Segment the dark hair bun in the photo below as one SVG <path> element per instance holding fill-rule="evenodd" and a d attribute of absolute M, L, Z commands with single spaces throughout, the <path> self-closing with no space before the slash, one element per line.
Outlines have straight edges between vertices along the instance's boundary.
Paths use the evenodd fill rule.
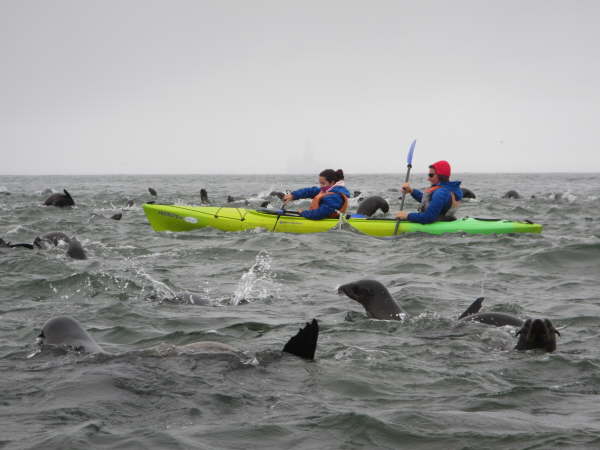
<path fill-rule="evenodd" d="M 342 169 L 338 169 L 335 173 L 336 173 L 337 179 L 337 181 L 342 180 L 344 180 L 344 173 Z"/>

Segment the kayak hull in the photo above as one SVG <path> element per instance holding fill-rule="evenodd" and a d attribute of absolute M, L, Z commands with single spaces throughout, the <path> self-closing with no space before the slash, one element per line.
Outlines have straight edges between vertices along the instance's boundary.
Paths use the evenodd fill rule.
<path fill-rule="evenodd" d="M 329 231 L 339 226 L 340 220 L 334 219 L 310 220 L 297 215 L 279 213 L 275 210 L 259 210 L 225 207 L 144 204 L 143 209 L 154 231 L 171 231 L 175 232 L 190 231 L 201 228 L 210 227 L 224 231 L 243 231 L 257 228 L 272 232 L 299 233 L 313 233 Z M 515 233 L 541 233 L 543 226 L 535 223 L 494 219 L 463 218 L 448 222 L 437 222 L 426 225 L 393 219 L 367 218 L 351 218 L 341 220 L 358 231 L 368 235 L 383 237 L 412 232 L 422 232 L 432 234 L 457 233 L 480 234 Z"/>

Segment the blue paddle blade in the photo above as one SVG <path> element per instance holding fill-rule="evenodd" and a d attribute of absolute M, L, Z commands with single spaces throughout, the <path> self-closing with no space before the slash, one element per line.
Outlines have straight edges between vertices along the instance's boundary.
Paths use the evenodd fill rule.
<path fill-rule="evenodd" d="M 416 138 L 412 143 L 410 147 L 407 159 L 407 163 L 408 165 L 412 165 L 412 161 L 414 150 L 416 143 Z"/>

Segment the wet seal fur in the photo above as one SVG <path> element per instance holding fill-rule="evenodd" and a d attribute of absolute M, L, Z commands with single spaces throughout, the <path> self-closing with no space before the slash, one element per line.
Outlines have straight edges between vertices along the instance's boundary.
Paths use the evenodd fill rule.
<path fill-rule="evenodd" d="M 515 350 L 542 349 L 552 353 L 556 348 L 556 335 L 561 335 L 554 327 L 549 319 L 528 319 L 524 321 L 509 314 L 498 312 L 480 312 L 484 298 L 480 297 L 473 302 L 457 319 L 462 322 L 473 321 L 498 327 L 509 325 L 520 328 L 516 335 L 520 337 Z M 338 294 L 344 294 L 364 306 L 368 318 L 388 320 L 404 320 L 406 314 L 391 296 L 387 288 L 381 283 L 375 280 L 361 280 L 343 285 L 338 288 Z"/>
<path fill-rule="evenodd" d="M 479 313 L 480 310 L 485 297 L 480 297 L 473 302 L 459 317 L 458 320 L 463 320 L 474 321 L 486 324 L 500 327 L 508 325 L 517 327 L 521 327 L 523 323 L 522 320 L 509 314 L 498 312 L 487 312 Z"/>
<path fill-rule="evenodd" d="M 76 319 L 68 316 L 59 316 L 50 319 L 44 324 L 36 342 L 41 348 L 46 345 L 55 346 L 86 353 L 106 353 L 88 333 Z M 314 319 L 308 323 L 289 339 L 283 348 L 281 352 L 289 353 L 304 359 L 313 360 L 316 350 L 319 332 L 318 320 Z M 238 353 L 236 349 L 226 344 L 210 341 L 201 341 L 176 347 L 176 353 L 181 354 L 216 353 Z"/>
<path fill-rule="evenodd" d="M 356 301 L 364 307 L 368 318 L 384 320 L 403 320 L 406 316 L 406 314 L 392 297 L 386 287 L 380 281 L 365 279 L 343 285 L 338 288 L 338 294 L 343 294 Z"/>
<path fill-rule="evenodd" d="M 528 319 L 524 321 L 508 314 L 496 312 L 479 312 L 484 298 L 481 297 L 471 304 L 467 310 L 459 317 L 459 321 L 469 320 L 491 325 L 496 326 L 511 326 L 520 327 L 516 334 L 519 338 L 515 348 L 517 350 L 541 349 L 551 353 L 556 350 L 556 337 L 561 335 L 549 319 Z"/>
<path fill-rule="evenodd" d="M 104 351 L 88 333 L 83 328 L 77 320 L 67 316 L 59 316 L 48 320 L 43 326 L 41 331 L 36 340 L 37 344 L 41 346 L 48 345 L 65 347 L 72 350 L 89 353 L 103 353 Z"/>
<path fill-rule="evenodd" d="M 520 199 L 521 197 L 519 193 L 517 191 L 513 190 L 510 190 L 504 194 L 502 198 L 513 199 Z"/>
<path fill-rule="evenodd" d="M 206 189 L 205 188 L 201 188 L 200 193 L 201 203 L 204 204 L 210 204 L 210 202 L 208 198 L 208 194 Z"/>
<path fill-rule="evenodd" d="M 468 199 L 466 198 L 475 199 L 476 197 L 476 196 L 474 192 L 466 188 L 462 188 L 461 186 L 461 188 L 463 195 L 463 199 Z"/>
<path fill-rule="evenodd" d="M 45 200 L 44 205 L 47 206 L 65 207 L 74 206 L 75 203 L 69 192 L 65 189 L 63 189 L 64 194 L 56 193 L 51 195 Z"/>
<path fill-rule="evenodd" d="M 357 214 L 365 215 L 369 217 L 376 213 L 380 209 L 384 214 L 389 212 L 389 205 L 387 201 L 383 198 L 379 196 L 370 196 L 360 202 L 357 210 Z"/>
<path fill-rule="evenodd" d="M 6 241 L 4 241 L 1 237 L 0 240 L 0 248 L 15 248 L 20 247 L 29 249 L 33 249 L 35 247 L 31 244 L 25 243 L 16 243 L 14 244 L 10 242 Z"/>
<path fill-rule="evenodd" d="M 549 319 L 527 319 L 520 330 L 515 334 L 520 337 L 515 348 L 517 350 L 542 349 L 548 352 L 552 352 L 556 350 L 556 335 L 560 336 L 560 332 L 555 328 Z"/>
<path fill-rule="evenodd" d="M 56 246 L 62 241 L 68 244 L 66 255 L 74 259 L 84 260 L 88 258 L 80 242 L 75 237 L 69 238 L 64 232 L 51 232 L 35 238 L 33 245 L 38 248 L 43 249 L 49 244 Z"/>

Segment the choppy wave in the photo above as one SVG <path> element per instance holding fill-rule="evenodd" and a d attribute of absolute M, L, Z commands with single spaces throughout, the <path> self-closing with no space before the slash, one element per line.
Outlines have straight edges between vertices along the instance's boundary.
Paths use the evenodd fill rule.
<path fill-rule="evenodd" d="M 257 444 L 262 448 L 595 448 L 600 444 L 598 414 L 600 296 L 597 281 L 600 265 L 600 221 L 598 215 L 597 175 L 536 177 L 525 175 L 463 175 L 463 185 L 476 193 L 477 201 L 463 204 L 462 215 L 534 220 L 545 225 L 542 235 L 462 236 L 404 236 L 391 240 L 377 239 L 344 230 L 312 235 L 293 235 L 249 232 L 227 233 L 209 229 L 188 233 L 155 233 L 149 228 L 140 205 L 151 198 L 146 188 L 153 186 L 161 202 L 200 203 L 199 189 L 206 188 L 211 202 L 225 204 L 228 194 L 257 207 L 271 192 L 311 185 L 314 177 L 213 176 L 99 177 L 0 177 L 0 212 L 0 237 L 13 242 L 32 242 L 35 236 L 54 230 L 77 236 L 88 252 L 89 260 L 75 261 L 65 256 L 64 247 L 45 250 L 0 249 L 0 356 L 1 446 L 8 448 L 239 448 Z M 515 330 L 455 321 L 462 311 L 478 296 L 485 296 L 484 310 L 551 319 L 561 333 L 556 353 L 515 352 Z M 31 355 L 39 329 L 49 317 L 64 314 L 76 317 L 108 353 L 101 356 L 64 352 Z M 403 322 L 367 320 L 359 304 L 336 292 L 339 285 L 362 278 L 374 278 L 384 283 L 409 315 Z M 315 363 L 280 354 L 287 339 L 312 317 L 319 318 L 321 334 Z M 399 208 L 399 176 L 346 176 L 349 188 L 389 199 L 392 212 Z M 230 345 L 249 359 L 152 351 L 156 347 L 169 349 L 199 341 L 216 341 Z M 66 210 L 41 206 L 48 189 L 60 193 L 66 187 L 78 205 Z M 521 199 L 501 198 L 511 188 L 520 192 Z M 124 213 L 120 222 L 109 218 L 116 210 Z M 427 183 L 417 175 L 415 185 Z"/>

